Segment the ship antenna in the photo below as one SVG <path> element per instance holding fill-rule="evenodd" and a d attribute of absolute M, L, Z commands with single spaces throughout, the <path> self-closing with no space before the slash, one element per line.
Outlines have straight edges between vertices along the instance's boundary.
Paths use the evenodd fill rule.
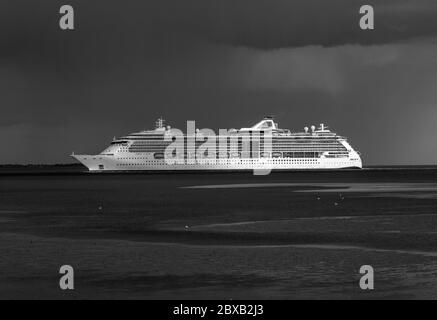
<path fill-rule="evenodd" d="M 162 115 L 155 123 L 156 128 L 163 128 L 164 126 L 164 118 L 163 120 Z"/>

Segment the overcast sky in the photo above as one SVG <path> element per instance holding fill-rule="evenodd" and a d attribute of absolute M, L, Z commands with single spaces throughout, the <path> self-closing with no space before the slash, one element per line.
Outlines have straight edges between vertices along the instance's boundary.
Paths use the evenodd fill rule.
<path fill-rule="evenodd" d="M 186 120 L 195 120 L 200 128 L 225 128 L 250 126 L 267 114 L 274 114 L 281 127 L 299 131 L 305 126 L 323 122 L 339 133 L 348 137 L 352 145 L 362 153 L 364 165 L 387 164 L 437 164 L 437 0 L 301 0 L 123 0 L 64 1 L 3 0 L 0 9 L 0 135 L 4 143 L 0 153 L 0 163 L 55 163 L 70 162 L 69 153 L 97 153 L 103 150 L 113 137 L 144 129 L 153 128 L 155 119 L 161 115 L 174 127 L 183 129 Z M 376 14 L 374 31 L 363 31 L 358 27 L 359 7 L 364 4 L 373 4 Z M 58 25 L 61 4 L 74 6 L 76 31 L 61 31 Z"/>

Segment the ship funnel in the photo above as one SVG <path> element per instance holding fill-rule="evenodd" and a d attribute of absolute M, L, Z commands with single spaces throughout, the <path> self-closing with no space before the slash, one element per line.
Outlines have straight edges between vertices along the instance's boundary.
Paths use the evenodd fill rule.
<path fill-rule="evenodd" d="M 306 133 L 308 133 L 309 129 L 308 127 L 304 127 L 305 134 Z"/>
<path fill-rule="evenodd" d="M 312 126 L 311 127 L 311 131 L 314 132 L 316 128 L 314 125 Z"/>

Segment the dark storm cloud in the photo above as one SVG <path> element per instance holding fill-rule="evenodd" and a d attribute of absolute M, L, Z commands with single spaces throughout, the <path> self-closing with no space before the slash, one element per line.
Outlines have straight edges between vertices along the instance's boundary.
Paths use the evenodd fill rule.
<path fill-rule="evenodd" d="M 435 19 L 437 12 L 437 3 L 433 0 L 382 0 L 378 1 L 344 0 L 222 0 L 218 1 L 206 0 L 129 0 L 122 3 L 118 1 L 89 1 L 73 0 L 68 2 L 76 8 L 77 22 L 76 38 L 70 39 L 74 44 L 81 43 L 92 48 L 95 41 L 107 44 L 107 49 L 122 48 L 132 42 L 137 42 L 135 49 L 149 49 L 150 54 L 161 53 L 160 49 L 176 44 L 180 46 L 191 47 L 192 42 L 210 42 L 262 48 L 296 47 L 308 45 L 321 45 L 332 46 L 351 43 L 364 44 L 385 43 L 422 36 L 437 35 L 437 26 Z M 58 47 L 60 32 L 57 28 L 59 1 L 51 0 L 40 2 L 25 0 L 5 0 L 0 13 L 0 21 L 3 49 L 1 55 L 15 57 L 25 49 L 30 53 L 36 53 L 40 58 Z M 376 22 L 377 32 L 364 33 L 358 27 L 359 9 L 364 3 L 373 5 L 376 12 Z"/>
<path fill-rule="evenodd" d="M 58 26 L 60 1 L 5 0 L 0 11 L 0 89 L 1 101 L 0 134 L 8 139 L 12 149 L 0 156 L 0 163 L 21 162 L 64 162 L 71 151 L 98 152 L 114 136 L 152 126 L 156 116 L 164 115 L 175 126 L 183 128 L 185 119 L 194 119 L 203 127 L 236 127 L 249 125 L 265 114 L 277 114 L 281 124 L 296 130 L 308 124 L 324 121 L 351 138 L 354 145 L 363 152 L 365 163 L 430 163 L 437 160 L 432 143 L 437 138 L 432 119 L 437 116 L 434 105 L 437 99 L 433 89 L 437 83 L 437 22 L 437 2 L 427 0 L 390 0 L 378 1 L 336 0 L 324 1 L 242 0 L 76 1 L 69 1 L 76 13 L 76 31 L 62 32 Z M 363 32 L 358 27 L 358 9 L 365 2 L 374 5 L 376 13 L 375 31 Z"/>

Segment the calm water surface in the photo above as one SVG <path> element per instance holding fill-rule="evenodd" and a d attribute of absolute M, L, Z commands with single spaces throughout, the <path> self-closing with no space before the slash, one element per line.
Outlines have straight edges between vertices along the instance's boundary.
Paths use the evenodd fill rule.
<path fill-rule="evenodd" d="M 263 176 L 254 176 L 248 173 L 202 174 L 135 174 L 105 175 L 55 170 L 40 172 L 29 170 L 0 169 L 0 298 L 135 298 L 158 299 L 264 299 L 344 298 L 348 299 L 397 298 L 406 299 L 437 298 L 437 168 L 389 168 L 358 171 L 322 172 L 284 172 Z M 75 268 L 76 290 L 64 293 L 58 289 L 59 267 L 67 263 Z M 359 267 L 366 264 L 375 268 L 375 291 L 359 290 Z"/>

